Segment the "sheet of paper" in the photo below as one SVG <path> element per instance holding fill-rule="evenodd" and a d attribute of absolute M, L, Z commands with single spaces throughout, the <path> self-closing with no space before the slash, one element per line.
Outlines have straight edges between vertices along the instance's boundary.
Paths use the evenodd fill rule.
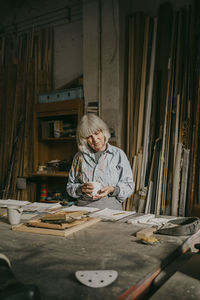
<path fill-rule="evenodd" d="M 29 220 L 38 216 L 38 213 L 22 213 L 21 220 L 21 222 L 25 222 L 25 221 Z"/>
<path fill-rule="evenodd" d="M 154 225 L 161 226 L 163 225 L 172 219 L 174 219 L 177 217 L 172 217 L 168 216 L 164 217 L 159 217 L 154 214 L 144 214 L 146 215 L 138 216 L 128 220 L 127 222 L 132 224 L 149 225 L 153 226 Z"/>
<path fill-rule="evenodd" d="M 28 201 L 15 200 L 13 199 L 9 199 L 3 200 L 5 199 L 0 199 L 0 207 L 7 207 L 9 205 L 23 206 L 32 203 Z"/>
<path fill-rule="evenodd" d="M 19 206 L 23 208 L 23 210 L 21 218 L 22 222 L 30 219 L 42 213 L 51 212 L 55 212 L 59 209 L 63 207 L 62 206 L 60 203 L 47 203 L 33 202 L 17 200 L 12 199 L 2 200 L 0 198 L 0 207 L 5 209 L 6 208 L 11 205 Z M 7 209 L 6 212 L 4 214 L 5 217 L 7 214 Z"/>
<path fill-rule="evenodd" d="M 34 202 L 32 203 L 27 205 L 23 207 L 23 211 L 26 212 L 39 212 L 37 213 L 46 212 L 50 210 L 59 209 L 63 206 L 59 203 L 44 203 L 38 202 Z"/>
<path fill-rule="evenodd" d="M 135 211 L 126 211 L 118 210 L 114 210 L 107 208 L 104 209 L 90 214 L 94 217 L 99 217 L 104 220 L 116 221 L 126 217 L 132 215 L 136 213 Z"/>
<path fill-rule="evenodd" d="M 85 210 L 89 212 L 94 212 L 100 210 L 97 208 L 85 206 L 79 206 L 73 205 L 69 207 L 67 207 L 62 209 L 62 211 L 80 211 Z"/>

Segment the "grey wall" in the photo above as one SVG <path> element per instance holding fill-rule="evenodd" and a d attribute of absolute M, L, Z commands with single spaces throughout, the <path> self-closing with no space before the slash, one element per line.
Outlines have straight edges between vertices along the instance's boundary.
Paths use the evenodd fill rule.
<path fill-rule="evenodd" d="M 120 105 L 119 96 L 119 13 L 117 1 L 103 0 L 100 5 L 98 1 L 89 3 L 84 6 L 84 17 L 83 21 L 84 25 L 84 81 L 85 97 L 86 107 L 88 102 L 95 99 L 99 101 L 99 115 L 108 123 L 109 127 L 113 128 L 118 139 L 119 135 L 119 128 L 118 124 L 120 124 L 119 103 Z M 93 59 L 90 58 L 92 54 Z M 93 38 L 91 42 L 91 37 Z"/>
<path fill-rule="evenodd" d="M 54 88 L 56 89 L 64 85 L 74 79 L 80 76 L 83 72 L 83 45 L 82 24 L 82 20 L 73 23 L 55 28 L 54 34 Z"/>

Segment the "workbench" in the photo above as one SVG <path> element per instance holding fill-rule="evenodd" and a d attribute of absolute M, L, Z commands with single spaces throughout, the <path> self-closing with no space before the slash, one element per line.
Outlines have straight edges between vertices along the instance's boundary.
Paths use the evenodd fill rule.
<path fill-rule="evenodd" d="M 34 284 L 38 286 L 41 294 L 41 300 L 106 300 L 117 299 L 127 290 L 157 268 L 177 250 L 188 237 L 178 237 L 159 235 L 159 243 L 153 245 L 141 243 L 136 237 L 135 233 L 142 228 L 137 225 L 128 224 L 122 220 L 115 222 L 102 221 L 67 237 L 52 236 L 21 232 L 12 231 L 11 226 L 7 222 L 7 218 L 0 218 L 0 235 L 1 239 L 0 248 L 0 253 L 4 253 L 10 260 L 13 271 L 17 278 L 25 284 Z M 79 270 L 116 270 L 118 273 L 118 277 L 113 283 L 106 287 L 100 288 L 91 288 L 81 284 L 76 278 L 74 273 Z"/>

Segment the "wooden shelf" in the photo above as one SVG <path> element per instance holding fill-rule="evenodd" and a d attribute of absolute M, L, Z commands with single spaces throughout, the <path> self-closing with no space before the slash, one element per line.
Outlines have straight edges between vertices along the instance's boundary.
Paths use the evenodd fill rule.
<path fill-rule="evenodd" d="M 83 99 L 76 99 L 74 100 L 68 100 L 59 102 L 49 103 L 41 103 L 35 105 L 34 120 L 34 173 L 38 175 L 38 172 L 37 172 L 39 164 L 47 163 L 52 160 L 69 160 L 73 157 L 77 150 L 76 140 L 75 136 L 56 137 L 50 136 L 41 136 L 41 121 L 46 121 L 44 122 L 59 120 L 66 120 L 73 124 L 74 128 L 76 128 L 78 122 L 83 114 Z M 48 176 L 56 176 L 54 175 L 45 175 Z M 38 176 L 45 176 L 43 174 Z M 55 175 L 58 176 L 63 176 L 61 175 Z"/>
<path fill-rule="evenodd" d="M 59 171 L 53 172 L 53 171 L 51 172 L 40 171 L 32 173 L 30 177 L 67 177 L 69 173 L 70 172 L 63 171 Z"/>
<path fill-rule="evenodd" d="M 83 114 L 84 103 L 83 99 L 77 99 L 73 100 L 67 100 L 59 102 L 49 103 L 41 103 L 35 105 L 34 114 L 34 162 L 33 171 L 29 178 L 37 182 L 38 190 L 37 189 L 36 201 L 40 201 L 41 183 L 47 183 L 47 190 L 49 193 L 57 191 L 63 193 L 65 192 L 65 186 L 64 182 L 68 176 L 69 172 L 65 171 L 38 171 L 40 165 L 46 165 L 53 160 L 65 161 L 68 165 L 67 170 L 71 161 L 78 149 L 77 150 L 76 138 L 74 134 L 78 123 Z M 67 129 L 74 130 L 69 132 L 72 136 L 68 136 Z M 58 126 L 59 123 L 61 127 Z"/>
<path fill-rule="evenodd" d="M 42 142 L 55 141 L 55 142 L 58 141 L 75 141 L 76 139 L 76 137 L 74 136 L 72 137 L 66 137 L 52 138 L 40 138 L 41 143 Z"/>
<path fill-rule="evenodd" d="M 76 115 L 77 114 L 81 113 L 83 105 L 83 99 L 75 99 L 73 100 L 69 100 L 58 102 L 48 103 L 44 103 L 36 104 L 35 109 L 35 111 L 38 117 L 53 116 L 65 115 L 72 114 Z"/>

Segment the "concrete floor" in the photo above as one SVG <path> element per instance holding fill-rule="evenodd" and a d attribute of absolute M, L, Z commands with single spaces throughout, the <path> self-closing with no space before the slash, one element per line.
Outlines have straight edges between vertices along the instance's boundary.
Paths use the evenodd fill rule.
<path fill-rule="evenodd" d="M 129 224 L 122 222 L 100 222 L 88 228 L 82 230 L 68 237 L 60 237 L 13 231 L 5 218 L 0 218 L 0 235 L 1 239 L 0 248 L 0 252 L 6 254 L 11 262 L 14 273 L 19 280 L 26 284 L 36 284 L 39 288 L 42 300 L 107 300 L 116 299 L 131 286 L 139 281 L 151 272 L 160 266 L 164 260 L 172 254 L 184 241 L 185 237 L 158 236 L 160 241 L 157 245 L 146 245 L 142 243 L 135 237 L 135 233 L 141 228 L 135 225 Z M 74 273 L 78 270 L 110 270 L 110 269 L 118 271 L 118 276 L 117 280 L 107 287 L 94 289 L 82 285 L 76 278 Z"/>

